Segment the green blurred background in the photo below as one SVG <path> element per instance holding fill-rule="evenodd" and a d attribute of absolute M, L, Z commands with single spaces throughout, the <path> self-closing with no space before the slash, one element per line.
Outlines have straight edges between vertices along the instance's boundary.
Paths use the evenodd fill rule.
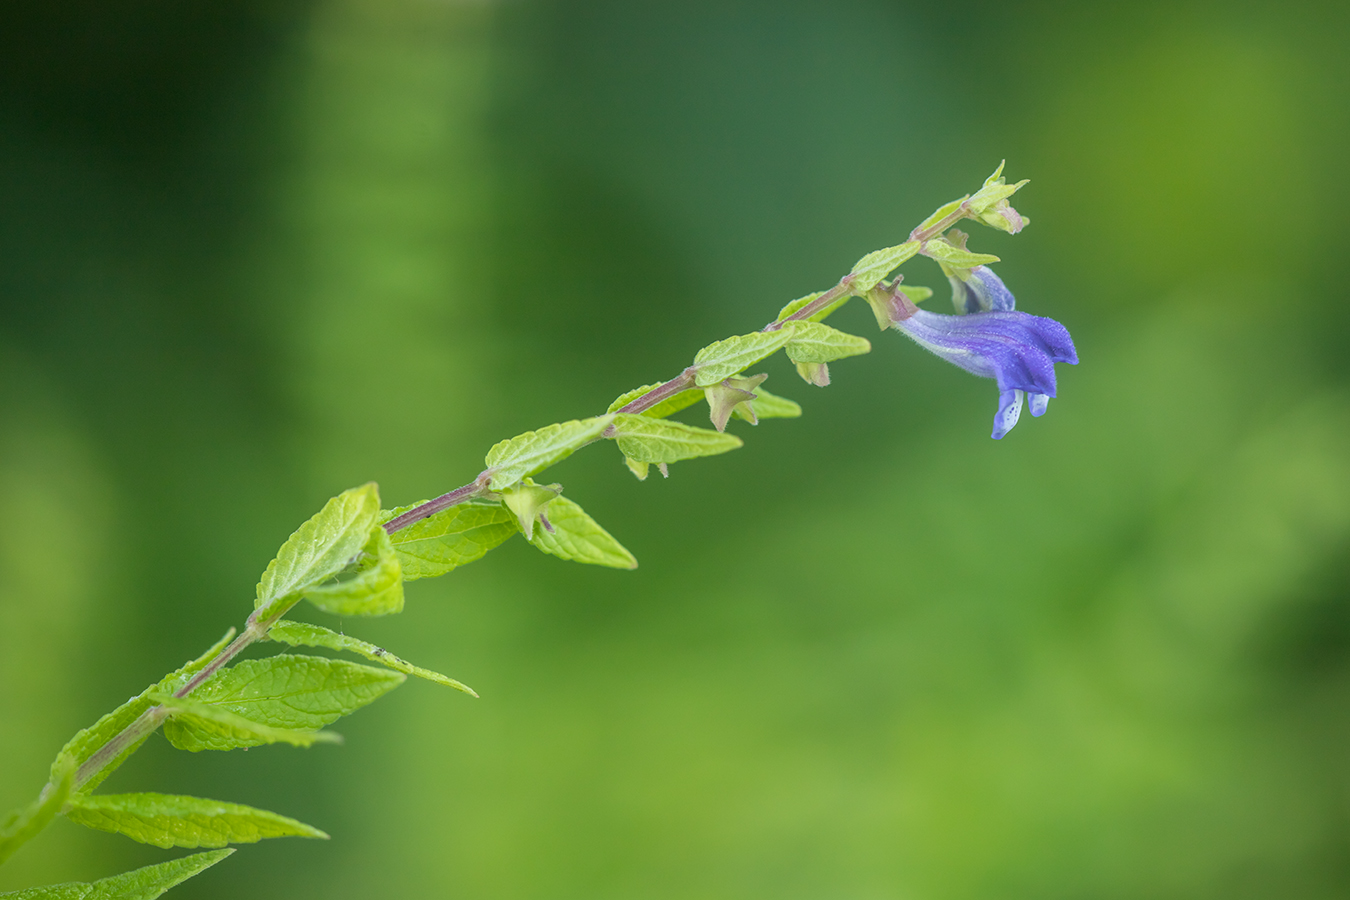
<path fill-rule="evenodd" d="M 107 788 L 192 793 L 272 808 L 330 830 L 335 840 L 250 846 L 172 896 L 551 898 L 1321 898 L 1350 894 L 1350 317 L 1341 244 L 1350 117 L 1350 8 L 1342 3 L 899 3 L 336 0 L 68 3 L 14 0 L 0 18 L 0 808 L 32 799 L 57 748 L 73 732 L 244 620 L 257 576 L 285 535 L 339 489 L 378 479 L 387 505 L 411 502 L 468 481 L 495 440 L 552 421 L 596 413 L 622 390 L 674 374 L 704 342 L 761 326 L 787 299 L 828 286 L 865 252 L 896 242 L 938 204 L 973 189 L 1004 156 L 1034 225 L 1020 236 L 976 232 L 1025 309 L 1067 323 L 1084 363 L 1060 370 L 1061 399 L 999 443 L 988 439 L 996 389 L 875 328 L 865 306 L 843 310 L 837 323 L 874 339 L 873 355 L 837 364 L 827 391 L 805 386 L 779 358 L 767 386 L 804 404 L 804 419 L 746 428 L 747 448 L 638 484 L 611 448 L 591 447 L 549 473 L 640 557 L 632 574 L 565 564 L 516 541 L 451 577 L 412 585 L 405 615 L 343 627 L 477 687 L 481 701 L 416 682 L 341 724 L 346 747 L 186 755 L 155 738 Z M 59 821 L 0 871 L 0 889 L 103 876 L 168 854 Z M 941 287 L 936 267 L 914 260 L 907 281 Z"/>

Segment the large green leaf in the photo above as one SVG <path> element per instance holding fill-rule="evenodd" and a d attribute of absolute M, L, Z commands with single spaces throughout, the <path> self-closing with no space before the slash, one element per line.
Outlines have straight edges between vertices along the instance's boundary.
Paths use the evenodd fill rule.
<path fill-rule="evenodd" d="M 4 900 L 154 900 L 171 888 L 183 882 L 234 853 L 234 849 L 224 849 L 197 854 L 131 871 L 90 883 L 69 883 L 28 889 L 0 894 Z"/>
<path fill-rule="evenodd" d="M 747 367 L 767 357 L 785 345 L 791 336 L 790 330 L 785 328 L 770 332 L 759 332 L 728 338 L 706 346 L 695 357 L 694 364 L 697 368 L 696 383 L 700 388 L 717 383 L 742 371 Z"/>
<path fill-rule="evenodd" d="M 638 463 L 669 463 L 704 456 L 720 454 L 743 446 L 743 441 L 734 435 L 701 428 L 674 421 L 625 414 L 617 416 L 614 422 L 618 447 L 625 457 Z"/>
<path fill-rule="evenodd" d="M 812 322 L 802 322 L 791 326 L 793 334 L 785 349 L 790 360 L 795 363 L 826 363 L 839 359 L 869 353 L 872 346 L 867 339 L 849 334 L 820 323 Z"/>
<path fill-rule="evenodd" d="M 640 414 L 656 418 L 664 418 L 695 404 L 704 398 L 701 390 L 691 388 L 664 399 Z M 607 413 L 614 413 L 629 403 L 657 388 L 661 384 L 650 384 L 627 392 L 614 400 L 607 409 Z"/>
<path fill-rule="evenodd" d="M 477 560 L 518 532 L 512 514 L 499 504 L 464 503 L 432 515 L 394 533 L 390 538 L 401 567 L 404 581 L 444 575 L 458 567 Z M 387 521 L 414 507 L 410 506 L 381 513 L 381 521 Z"/>
<path fill-rule="evenodd" d="M 293 819 L 271 812 L 242 805 L 188 796 L 153 793 L 135 793 L 119 795 L 82 796 L 75 799 L 66 813 L 68 819 L 92 829 L 121 834 L 136 841 L 164 848 L 177 847 L 189 849 L 223 847 L 230 844 L 253 843 L 263 839 L 292 836 L 327 839 L 326 833 Z"/>
<path fill-rule="evenodd" d="M 338 581 L 307 588 L 303 592 L 306 600 L 323 611 L 340 616 L 381 616 L 401 612 L 404 599 L 401 567 L 390 538 L 383 528 L 375 525 L 353 575 Z"/>
<path fill-rule="evenodd" d="M 254 721 L 217 706 L 188 698 L 151 694 L 151 698 L 173 711 L 164 725 L 165 738 L 175 747 L 193 752 L 204 750 L 228 750 L 274 743 L 286 743 L 300 747 L 308 747 L 316 743 L 341 743 L 341 736 L 331 732 L 275 727 Z"/>
<path fill-rule="evenodd" d="M 294 646 L 305 646 L 352 652 L 379 663 L 393 670 L 421 678 L 477 696 L 475 691 L 458 681 L 436 672 L 413 665 L 375 645 L 313 624 L 284 620 L 271 627 L 268 633 L 268 638 Z M 512 533 L 516 530 L 515 523 L 510 522 Z"/>
<path fill-rule="evenodd" d="M 371 483 L 346 491 L 330 500 L 321 510 L 297 529 L 281 547 L 276 558 L 269 564 L 258 585 L 255 608 L 260 608 L 296 594 L 341 572 L 366 545 L 379 514 L 379 501 L 377 485 Z"/>
<path fill-rule="evenodd" d="M 153 692 L 169 694 L 177 690 L 221 652 L 234 637 L 235 631 L 232 627 L 220 640 L 203 654 L 167 676 L 158 683 L 150 686 L 72 737 L 58 755 L 52 766 L 52 779 L 57 778 L 57 770 L 69 760 L 77 766 L 81 765 L 103 746 L 156 704 L 148 696 Z M 127 748 L 83 785 L 76 786 L 78 791 L 91 792 L 145 742 L 149 735 Z"/>
<path fill-rule="evenodd" d="M 544 552 L 566 560 L 617 568 L 633 569 L 637 567 L 637 559 L 577 504 L 561 495 L 549 503 L 545 514 L 554 531 L 541 527 L 535 527 L 531 543 Z"/>
<path fill-rule="evenodd" d="M 502 490 L 562 460 L 581 447 L 599 437 L 612 421 L 612 416 L 606 415 L 583 420 L 576 420 L 555 424 L 502 441 L 493 446 L 486 457 L 486 464 L 492 472 L 490 488 L 495 491 Z"/>
<path fill-rule="evenodd" d="M 282 655 L 256 660 L 247 660 L 220 671 L 197 689 L 193 698 L 203 704 L 272 729 L 318 729 L 376 700 L 406 680 L 402 674 L 344 661 L 311 656 Z M 197 735 L 194 724 L 184 721 L 172 721 L 165 726 L 165 734 L 176 746 L 193 744 L 182 749 L 228 749 L 270 742 L 261 738 L 220 739 L 218 735 Z"/>

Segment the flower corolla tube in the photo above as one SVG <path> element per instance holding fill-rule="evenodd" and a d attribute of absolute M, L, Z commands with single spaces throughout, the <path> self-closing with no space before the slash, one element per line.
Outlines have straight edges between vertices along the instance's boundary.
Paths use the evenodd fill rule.
<path fill-rule="evenodd" d="M 999 408 L 995 416 L 992 437 L 1000 440 L 1018 423 L 1024 400 L 1034 417 L 1045 414 L 1050 399 L 1056 396 L 1055 363 L 1078 364 L 1077 354 L 1067 329 L 1055 320 L 1015 311 L 1015 297 L 986 265 L 969 270 L 965 279 L 952 275 L 953 301 L 959 315 L 944 315 L 921 310 L 897 291 L 890 304 L 890 317 L 895 327 L 932 353 L 976 375 L 996 379 L 999 391 Z"/>

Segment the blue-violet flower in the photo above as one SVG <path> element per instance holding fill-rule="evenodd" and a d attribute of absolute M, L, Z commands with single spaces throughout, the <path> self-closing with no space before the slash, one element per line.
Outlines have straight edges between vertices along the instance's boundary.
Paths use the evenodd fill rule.
<path fill-rule="evenodd" d="M 1018 422 L 1025 397 L 1033 417 L 1045 414 L 1049 399 L 1056 396 L 1055 363 L 1077 364 L 1078 360 L 1072 340 L 1065 326 L 1052 319 L 1015 311 L 1015 298 L 991 270 L 982 265 L 969 271 L 966 280 L 952 275 L 953 301 L 959 314 L 951 316 L 922 311 L 897 289 L 888 299 L 888 314 L 894 326 L 934 354 L 976 375 L 995 379 L 999 389 L 999 409 L 995 416 L 992 437 L 1000 440 Z"/>

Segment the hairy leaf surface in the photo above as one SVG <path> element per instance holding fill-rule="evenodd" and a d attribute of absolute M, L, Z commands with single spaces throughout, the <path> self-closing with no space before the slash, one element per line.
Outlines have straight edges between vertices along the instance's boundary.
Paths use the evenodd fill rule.
<path fill-rule="evenodd" d="M 531 543 L 544 552 L 566 560 L 617 568 L 633 569 L 637 567 L 637 559 L 577 504 L 564 496 L 552 500 L 547 509 L 547 518 L 554 529 L 552 533 L 542 527 L 535 528 Z"/>
<path fill-rule="evenodd" d="M 940 261 L 952 268 L 972 268 L 982 265 L 987 265 L 999 262 L 1000 258 L 993 255 L 975 253 L 955 246 L 944 241 L 937 240 L 927 243 L 925 253 L 932 258 Z"/>
<path fill-rule="evenodd" d="M 918 241 L 910 241 L 899 245 L 871 252 L 859 260 L 852 269 L 852 290 L 858 293 L 864 293 L 877 285 L 894 269 L 912 257 L 919 251 L 920 245 Z"/>
<path fill-rule="evenodd" d="M 693 458 L 720 454 L 743 446 L 743 441 L 734 435 L 701 428 L 673 421 L 626 414 L 615 417 L 616 441 L 621 452 L 629 459 L 639 463 L 670 463 Z"/>
<path fill-rule="evenodd" d="M 264 573 L 258 585 L 255 609 L 292 595 L 328 579 L 342 571 L 367 543 L 380 511 L 377 485 L 370 483 L 346 491 L 331 500 L 288 538 Z"/>
<path fill-rule="evenodd" d="M 293 730 L 318 729 L 379 698 L 406 680 L 402 674 L 344 661 L 311 656 L 281 655 L 258 660 L 247 660 L 222 670 L 195 691 L 194 701 L 273 729 Z M 199 747 L 185 746 L 181 749 L 224 749 L 268 743 L 264 735 L 239 737 L 197 734 L 200 729 L 188 722 L 166 723 L 166 736 L 176 744 L 202 743 Z M 169 724 L 177 725 L 171 738 Z M 188 710 L 198 716 L 201 710 Z"/>
<path fill-rule="evenodd" d="M 740 372 L 749 366 L 767 357 L 785 345 L 792 335 L 787 328 L 771 332 L 759 332 L 727 338 L 704 347 L 695 357 L 694 364 L 698 369 L 695 379 L 698 387 L 705 387 L 719 382 Z"/>
<path fill-rule="evenodd" d="M 305 589 L 304 598 L 321 610 L 337 616 L 381 616 L 401 612 L 404 601 L 401 566 L 392 544 L 390 536 L 377 524 L 372 530 L 354 575 L 336 582 L 323 584 Z"/>
<path fill-rule="evenodd" d="M 802 322 L 792 326 L 793 335 L 786 347 L 786 353 L 793 363 L 827 363 L 835 360 L 871 352 L 871 343 L 864 338 L 845 333 L 826 325 L 814 322 Z"/>
<path fill-rule="evenodd" d="M 171 888 L 183 882 L 234 853 L 234 849 L 223 849 L 193 855 L 145 867 L 90 883 L 71 883 L 0 893 L 3 900 L 154 900 Z"/>
<path fill-rule="evenodd" d="M 501 490 L 562 460 L 581 447 L 599 437 L 613 419 L 607 415 L 581 420 L 575 420 L 555 424 L 502 441 L 493 446 L 486 457 L 486 464 L 493 472 L 490 483 L 491 490 Z"/>
<path fill-rule="evenodd" d="M 475 561 L 517 533 L 512 514 L 499 504 L 464 503 L 432 515 L 390 535 L 391 543 L 400 563 L 404 581 L 444 575 L 458 567 Z M 383 512 L 380 518 L 383 523 L 411 509 L 416 505 Z"/>
<path fill-rule="evenodd" d="M 477 696 L 475 691 L 458 681 L 436 672 L 413 665 L 375 645 L 313 624 L 284 620 L 272 627 L 267 635 L 270 639 L 296 646 L 322 647 L 327 649 L 352 652 L 379 663 L 393 670 L 421 678 Z M 512 533 L 516 526 L 511 522 Z"/>
<path fill-rule="evenodd" d="M 203 750 L 228 750 L 274 743 L 286 743 L 300 747 L 308 747 L 316 743 L 341 743 L 341 737 L 333 732 L 279 728 L 256 722 L 217 706 L 192 699 L 152 694 L 151 698 L 174 711 L 164 725 L 165 738 L 176 748 L 196 752 Z"/>
<path fill-rule="evenodd" d="M 225 847 L 230 844 L 253 843 L 263 839 L 292 836 L 327 839 L 328 835 L 318 829 L 282 815 L 242 805 L 188 796 L 153 793 L 85 796 L 76 799 L 65 815 L 74 822 L 96 830 L 121 834 L 136 841 L 164 848 L 177 847 L 189 849 Z"/>

